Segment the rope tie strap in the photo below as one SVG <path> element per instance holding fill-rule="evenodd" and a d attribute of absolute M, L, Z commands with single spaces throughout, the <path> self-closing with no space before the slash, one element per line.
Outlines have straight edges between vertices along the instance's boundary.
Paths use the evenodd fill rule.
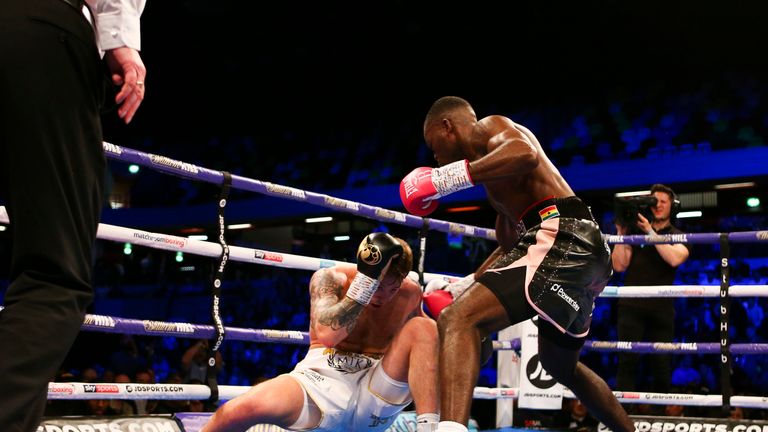
<path fill-rule="evenodd" d="M 417 266 L 418 280 L 419 285 L 424 289 L 426 282 L 424 276 L 424 265 L 426 250 L 426 238 L 430 227 L 428 218 L 424 218 L 422 226 L 419 232 L 419 258 Z"/>
<path fill-rule="evenodd" d="M 211 311 L 213 324 L 215 331 L 214 337 L 209 344 L 206 377 L 206 383 L 210 389 L 210 395 L 209 402 L 217 402 L 219 397 L 218 383 L 216 378 L 217 372 L 217 361 L 216 356 L 226 335 L 226 331 L 220 314 L 221 290 L 226 265 L 229 259 L 230 250 L 225 237 L 226 224 L 225 221 L 225 209 L 230 191 L 232 182 L 232 175 L 228 172 L 222 172 L 223 178 L 218 204 L 218 222 L 219 232 L 218 239 L 221 247 L 221 251 L 212 284 L 212 307 Z"/>
<path fill-rule="evenodd" d="M 731 360 L 729 330 L 729 312 L 730 306 L 729 287 L 730 283 L 729 268 L 729 262 L 730 254 L 728 234 L 722 232 L 720 235 L 721 276 L 720 287 L 720 330 L 721 378 L 722 400 L 722 415 L 727 418 L 730 414 L 730 399 L 733 392 L 731 384 Z"/>

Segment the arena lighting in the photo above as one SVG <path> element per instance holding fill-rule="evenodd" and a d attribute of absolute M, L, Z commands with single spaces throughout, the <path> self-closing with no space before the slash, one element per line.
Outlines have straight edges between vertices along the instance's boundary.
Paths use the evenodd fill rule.
<path fill-rule="evenodd" d="M 190 227 L 188 228 L 184 228 L 179 231 L 183 234 L 194 234 L 203 232 L 204 230 L 203 228 L 195 227 Z"/>
<path fill-rule="evenodd" d="M 1 225 L 0 226 L 0 232 L 5 231 L 6 231 L 7 228 L 5 227 L 7 226 Z"/>
<path fill-rule="evenodd" d="M 346 241 L 350 240 L 350 236 L 346 235 L 342 235 L 340 236 L 334 236 L 334 241 Z"/>
<path fill-rule="evenodd" d="M 208 236 L 206 235 L 189 235 L 188 237 L 189 239 L 205 241 L 208 240 Z"/>
<path fill-rule="evenodd" d="M 131 174 L 135 174 L 139 172 L 140 168 L 139 165 L 134 164 L 130 164 L 132 165 L 129 165 L 128 170 Z"/>
<path fill-rule="evenodd" d="M 183 252 L 179 251 L 176 253 L 175 260 L 175 261 L 180 263 L 184 261 L 184 257 Z"/>
<path fill-rule="evenodd" d="M 639 196 L 650 195 L 650 190 L 644 190 L 642 191 L 637 191 L 623 192 L 617 193 L 616 192 L 615 197 L 622 197 Z"/>
<path fill-rule="evenodd" d="M 703 213 L 701 212 L 703 211 L 686 211 L 682 212 L 679 212 L 676 217 L 679 219 L 684 218 L 690 218 L 701 217 Z"/>
<path fill-rule="evenodd" d="M 313 223 L 328 222 L 333 220 L 333 217 L 328 216 L 326 217 L 322 217 L 306 218 L 305 221 L 307 223 Z"/>
<path fill-rule="evenodd" d="M 252 227 L 253 225 L 249 223 L 246 223 L 242 224 L 236 224 L 228 225 L 227 228 L 228 229 L 232 230 L 247 229 Z"/>
<path fill-rule="evenodd" d="M 130 243 L 125 243 L 124 246 L 123 253 L 126 255 L 130 255 L 132 252 L 132 244 Z"/>
<path fill-rule="evenodd" d="M 482 208 L 479 206 L 465 206 L 463 207 L 455 207 L 446 209 L 445 211 L 449 213 L 467 212 L 480 210 Z"/>
<path fill-rule="evenodd" d="M 755 186 L 755 182 L 741 182 L 741 183 L 719 184 L 714 186 L 715 191 L 716 190 L 723 190 L 729 189 L 748 188 L 753 187 Z"/>
<path fill-rule="evenodd" d="M 751 197 L 747 198 L 746 203 L 748 207 L 753 208 L 759 207 L 761 202 L 759 198 L 757 197 Z"/>

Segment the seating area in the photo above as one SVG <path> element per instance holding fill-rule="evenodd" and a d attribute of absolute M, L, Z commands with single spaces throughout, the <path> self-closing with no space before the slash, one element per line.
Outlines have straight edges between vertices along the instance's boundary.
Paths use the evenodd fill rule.
<path fill-rule="evenodd" d="M 756 77 L 736 72 L 698 86 L 662 82 L 631 90 L 616 88 L 588 99 L 530 108 L 512 113 L 500 106 L 480 103 L 476 107 L 478 115 L 503 114 L 534 131 L 548 155 L 560 167 L 635 159 L 682 158 L 695 154 L 731 149 L 764 146 L 768 130 L 768 96 L 766 84 Z M 372 120 L 370 124 L 340 123 L 337 129 L 331 127 L 311 133 L 286 131 L 281 134 L 194 137 L 188 136 L 167 136 L 145 137 L 141 141 L 120 143 L 126 146 L 257 179 L 318 192 L 396 183 L 415 166 L 435 164 L 423 141 L 421 127 L 422 118 L 412 118 L 401 124 L 386 124 Z M 113 163 L 112 169 L 117 181 L 129 181 L 131 185 L 131 205 L 135 207 L 188 204 L 208 202 L 212 195 L 209 185 L 184 181 L 144 170 L 136 177 L 128 176 L 123 164 Z M 235 196 L 251 197 L 235 191 Z"/>

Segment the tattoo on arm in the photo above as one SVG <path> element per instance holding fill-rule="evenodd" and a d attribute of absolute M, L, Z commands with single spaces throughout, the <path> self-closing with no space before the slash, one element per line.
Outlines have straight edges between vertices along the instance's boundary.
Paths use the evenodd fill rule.
<path fill-rule="evenodd" d="M 320 312 L 318 318 L 319 323 L 330 327 L 334 330 L 346 329 L 347 333 L 351 333 L 355 326 L 357 318 L 365 307 L 361 304 L 345 296 L 340 302 L 325 310 Z"/>
<path fill-rule="evenodd" d="M 341 283 L 335 278 L 333 273 L 329 271 L 324 271 L 317 279 L 312 281 L 311 295 L 314 312 L 311 325 L 318 324 L 329 327 L 335 331 L 345 329 L 349 335 L 355 327 L 357 318 L 363 310 L 364 306 L 349 298 L 342 295 L 343 287 Z"/>

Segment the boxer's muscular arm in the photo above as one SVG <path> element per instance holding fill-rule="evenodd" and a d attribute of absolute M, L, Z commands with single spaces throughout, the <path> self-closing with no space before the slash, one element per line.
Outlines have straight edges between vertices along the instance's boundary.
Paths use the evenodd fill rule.
<path fill-rule="evenodd" d="M 632 246 L 627 244 L 615 244 L 611 255 L 613 270 L 617 272 L 624 272 L 628 267 L 632 257 Z M 618 235 L 627 235 L 627 229 L 617 224 L 616 227 Z"/>
<path fill-rule="evenodd" d="M 628 267 L 631 260 L 632 254 L 632 246 L 625 244 L 615 244 L 612 253 L 612 266 L 614 271 L 618 272 L 622 272 L 626 271 Z"/>
<path fill-rule="evenodd" d="M 472 180 L 476 184 L 511 176 L 517 176 L 526 174 L 538 166 L 539 161 L 537 149 L 524 134 L 515 128 L 511 120 L 501 116 L 493 116 L 481 121 L 482 126 L 488 128 L 493 135 L 487 142 L 487 154 L 479 159 L 470 162 L 468 167 Z M 494 133 L 497 129 L 501 132 Z"/>
<path fill-rule="evenodd" d="M 413 306 L 410 313 L 406 317 L 406 321 L 412 318 L 416 317 L 420 317 L 431 318 L 424 310 L 422 306 L 422 291 L 421 287 L 418 283 L 411 280 L 409 278 L 405 278 L 401 286 L 400 291 L 398 294 L 405 293 L 408 285 L 413 285 L 414 291 L 415 293 L 413 302 Z"/>
<path fill-rule="evenodd" d="M 365 306 L 344 295 L 344 284 L 347 278 L 344 274 L 328 269 L 323 269 L 314 274 L 310 282 L 311 310 L 310 325 L 321 343 L 328 347 L 333 347 L 345 339 L 354 329 L 358 317 L 363 310 Z"/>
<path fill-rule="evenodd" d="M 483 274 L 486 270 L 502 256 L 504 252 L 501 247 L 497 247 L 495 251 L 491 253 L 491 254 L 475 272 L 474 274 L 476 278 Z"/>
<path fill-rule="evenodd" d="M 519 241 L 520 234 L 509 227 L 507 218 L 498 213 L 495 226 L 497 241 L 498 239 L 500 246 L 496 248 L 474 273 L 475 279 L 481 275 L 489 268 L 504 254 L 505 250 L 501 245 L 509 244 L 514 245 Z"/>

